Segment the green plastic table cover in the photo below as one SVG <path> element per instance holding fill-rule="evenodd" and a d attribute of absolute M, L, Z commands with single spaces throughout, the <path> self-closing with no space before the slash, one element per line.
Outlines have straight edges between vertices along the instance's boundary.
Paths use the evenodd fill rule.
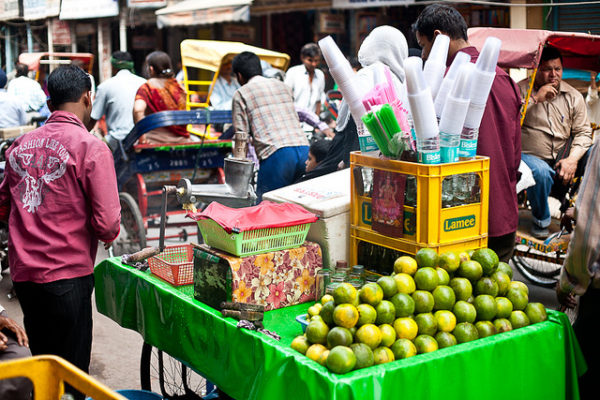
<path fill-rule="evenodd" d="M 563 313 L 548 310 L 549 319 L 541 323 L 429 353 L 340 375 L 331 373 L 324 367 L 288 347 L 295 336 L 302 334 L 301 326 L 295 320 L 296 316 L 305 313 L 310 302 L 265 313 L 264 327 L 282 336 L 279 342 L 260 333 L 237 328 L 235 319 L 222 317 L 218 311 L 192 298 L 189 288 L 176 288 L 147 272 L 142 272 L 121 264 L 117 257 L 102 261 L 95 269 L 97 310 L 124 327 L 140 332 L 145 341 L 187 364 L 235 399 L 462 399 L 544 399 L 579 399 L 577 379 L 585 370 L 585 364 L 567 317 Z"/>

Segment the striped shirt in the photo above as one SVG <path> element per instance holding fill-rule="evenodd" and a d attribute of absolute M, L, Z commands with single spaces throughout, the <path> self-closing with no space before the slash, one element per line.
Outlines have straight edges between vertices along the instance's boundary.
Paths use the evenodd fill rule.
<path fill-rule="evenodd" d="M 254 76 L 244 85 L 235 92 L 232 101 L 232 118 L 235 133 L 245 133 L 253 136 L 253 143 L 259 159 L 263 160 L 267 158 L 280 148 L 300 146 L 309 146 L 308 140 L 301 127 L 298 116 L 295 110 L 291 89 L 282 82 L 276 79 L 271 79 L 260 76 Z"/>
<path fill-rule="evenodd" d="M 560 287 L 562 292 L 567 293 L 573 292 L 578 295 L 584 294 L 591 283 L 595 287 L 600 287 L 600 271 L 592 271 L 592 266 L 600 254 L 600 150 L 598 142 L 591 149 L 590 155 L 585 173 L 578 194 L 575 206 L 575 214 L 577 222 L 574 229 L 574 233 L 570 240 L 569 247 L 560 280 Z"/>

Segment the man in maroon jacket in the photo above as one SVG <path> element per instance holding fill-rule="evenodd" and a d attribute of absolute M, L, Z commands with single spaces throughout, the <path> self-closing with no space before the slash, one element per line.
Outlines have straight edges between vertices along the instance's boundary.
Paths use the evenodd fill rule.
<path fill-rule="evenodd" d="M 520 92 L 513 80 L 501 68 L 496 68 L 496 74 L 486 106 L 479 132 L 477 154 L 490 157 L 490 172 L 489 237 L 488 246 L 497 252 L 501 260 L 507 262 L 511 256 L 514 248 L 516 231 L 518 226 L 518 210 L 516 188 L 518 177 L 518 168 L 521 157 L 521 139 L 519 114 L 521 106 Z M 475 62 L 479 54 L 475 47 L 471 46 L 468 42 L 466 22 L 458 11 L 452 7 L 442 4 L 431 4 L 424 9 L 413 26 L 417 40 L 422 49 L 422 57 L 426 60 L 437 35 L 444 34 L 450 37 L 447 65 L 451 65 L 457 52 L 461 51 L 471 56 L 471 61 Z"/>
<path fill-rule="evenodd" d="M 113 157 L 107 146 L 88 132 L 86 125 L 90 122 L 91 104 L 89 75 L 77 66 L 60 66 L 49 75 L 48 84 L 52 114 L 44 126 L 18 138 L 7 151 L 5 177 L 0 187 L 0 220 L 9 222 L 9 260 L 11 277 L 24 314 L 24 323 L 33 355 L 50 354 L 61 356 L 86 372 L 89 368 L 92 339 L 92 315 L 91 296 L 94 285 L 93 268 L 99 240 L 105 243 L 106 249 L 118 235 L 120 227 L 120 206 Z"/>

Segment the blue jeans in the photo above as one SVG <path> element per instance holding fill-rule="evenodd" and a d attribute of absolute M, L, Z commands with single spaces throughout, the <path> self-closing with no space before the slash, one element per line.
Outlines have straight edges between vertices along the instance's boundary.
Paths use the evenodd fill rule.
<path fill-rule="evenodd" d="M 260 161 L 260 166 L 257 179 L 257 204 L 262 200 L 262 195 L 267 192 L 283 187 L 287 186 L 295 182 L 301 177 L 305 170 L 305 163 L 308 157 L 309 146 L 297 146 L 295 147 L 285 147 L 278 150 L 266 159 Z"/>
<path fill-rule="evenodd" d="M 533 219 L 536 225 L 542 228 L 548 227 L 551 222 L 551 218 L 548 201 L 548 197 L 552 189 L 556 172 L 548 163 L 538 157 L 528 154 L 522 154 L 521 159 L 531 170 L 536 183 L 535 185 L 527 189 L 527 197 L 530 203 Z"/>

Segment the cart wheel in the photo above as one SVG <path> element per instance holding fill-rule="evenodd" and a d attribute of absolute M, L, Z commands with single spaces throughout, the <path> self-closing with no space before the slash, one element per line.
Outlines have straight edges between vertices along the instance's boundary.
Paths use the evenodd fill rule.
<path fill-rule="evenodd" d="M 114 248 L 114 254 L 117 256 L 125 254 L 130 254 L 138 251 L 146 247 L 146 234 L 143 219 L 138 206 L 134 198 L 129 193 L 121 192 L 119 196 L 121 208 L 121 230 L 118 237 L 113 244 Z"/>
<path fill-rule="evenodd" d="M 560 253 L 543 253 L 535 250 L 525 245 L 516 245 L 512 260 L 514 265 L 525 278 L 532 283 L 539 286 L 549 288 L 554 288 L 557 282 L 562 266 L 564 259 L 564 254 Z"/>
<path fill-rule="evenodd" d="M 141 386 L 142 390 L 147 390 L 159 393 L 166 399 L 183 400 L 188 400 L 201 399 L 206 395 L 207 383 L 206 379 L 199 375 L 176 359 L 161 351 L 147 343 L 143 343 L 140 365 L 140 372 Z"/>

